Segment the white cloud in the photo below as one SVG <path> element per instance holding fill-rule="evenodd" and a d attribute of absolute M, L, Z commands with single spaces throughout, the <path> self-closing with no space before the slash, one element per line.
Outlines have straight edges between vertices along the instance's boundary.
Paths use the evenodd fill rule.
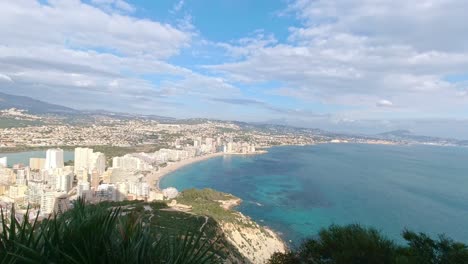
<path fill-rule="evenodd" d="M 24 47 L 42 45 L 76 48 L 84 50 L 89 49 L 101 50 L 119 54 L 135 56 L 148 56 L 156 58 L 165 58 L 177 54 L 181 48 L 187 45 L 191 39 L 191 33 L 182 31 L 170 25 L 157 22 L 114 13 L 110 14 L 96 7 L 74 0 L 50 1 L 48 5 L 31 0 L 24 0 L 20 1 L 1 1 L 0 6 L 0 16 L 3 20 L 0 24 L 0 30 L 3 46 L 20 46 Z"/>
<path fill-rule="evenodd" d="M 0 2 L 0 63 L 2 88 L 24 95 L 34 95 L 40 99 L 69 103 L 74 107 L 87 108 L 126 107 L 128 111 L 152 111 L 171 110 L 177 113 L 203 114 L 213 109 L 200 110 L 209 98 L 227 98 L 246 99 L 235 85 L 246 84 L 259 99 L 263 92 L 275 96 L 292 97 L 305 105 L 318 106 L 330 112 L 336 120 L 354 120 L 374 118 L 449 116 L 468 112 L 468 82 L 447 82 L 447 75 L 468 75 L 468 38 L 464 24 L 464 10 L 468 9 L 468 3 L 453 0 L 437 1 L 387 1 L 303 0 L 291 1 L 287 13 L 295 15 L 301 24 L 289 28 L 285 42 L 265 30 L 258 30 L 242 38 L 225 43 L 214 42 L 203 38 L 192 23 L 192 17 L 187 15 L 171 24 L 136 17 L 135 7 L 122 0 L 51 0 L 47 1 L 19 0 Z M 172 64 L 168 60 L 184 51 L 192 53 L 226 62 L 206 66 L 199 72 Z M 281 108 L 265 99 L 263 104 L 250 104 L 248 107 L 270 111 L 269 115 L 300 116 L 304 119 L 325 120 L 331 115 L 316 115 L 309 108 L 297 111 Z M 181 11 L 185 5 L 183 0 L 174 5 L 174 11 Z M 225 113 L 219 100 L 220 110 L 212 115 L 221 118 Z M 184 99 L 186 104 L 199 104 L 194 108 L 179 106 Z"/>
<path fill-rule="evenodd" d="M 8 75 L 2 74 L 0 72 L 0 81 L 14 82 L 13 81 Z"/>
<path fill-rule="evenodd" d="M 468 2 L 451 0 L 441 1 L 380 1 L 362 0 L 356 1 L 334 0 L 299 0 L 291 2 L 287 12 L 292 13 L 302 22 L 301 26 L 291 27 L 288 43 L 272 43 L 250 47 L 249 43 L 225 44 L 225 50 L 245 55 L 236 61 L 205 66 L 230 80 L 254 85 L 274 81 L 281 87 L 272 93 L 293 97 L 312 103 L 329 105 L 338 114 L 345 113 L 352 114 L 351 118 L 375 118 L 399 115 L 399 117 L 430 115 L 458 115 L 461 106 L 468 103 L 467 98 L 459 96 L 460 90 L 466 90 L 465 84 L 449 82 L 444 78 L 449 75 L 468 75 L 468 34 L 466 34 L 464 10 L 468 9 Z M 376 103 L 382 98 L 390 98 L 394 101 L 398 101 L 398 111 L 382 108 L 375 112 Z"/>
<path fill-rule="evenodd" d="M 51 0 L 46 3 L 30 0 L 0 2 L 0 67 L 1 71 L 0 82 L 8 81 L 7 85 L 2 86 L 2 90 L 17 94 L 26 95 L 52 102 L 60 102 L 76 108 L 90 108 L 153 112 L 165 109 L 169 112 L 159 114 L 171 115 L 171 111 L 180 106 L 174 101 L 177 96 L 190 95 L 192 100 L 200 100 L 204 97 L 217 94 L 221 96 L 227 93 L 236 94 L 238 90 L 222 79 L 203 75 L 186 68 L 169 64 L 166 60 L 191 43 L 193 34 L 193 27 L 188 26 L 190 19 L 181 27 L 135 17 L 124 12 L 130 12 L 135 9 L 122 0 L 94 0 L 89 4 L 76 0 Z"/>
<path fill-rule="evenodd" d="M 382 99 L 383 100 L 379 100 L 376 105 L 379 107 L 392 107 L 393 105 L 393 103 L 392 102 L 388 100 Z"/>
<path fill-rule="evenodd" d="M 180 11 L 183 7 L 185 3 L 185 1 L 184 0 L 180 0 L 175 4 L 174 5 L 171 11 L 172 13 L 176 13 Z"/>
<path fill-rule="evenodd" d="M 104 9 L 105 10 L 112 12 L 113 11 L 133 12 L 137 9 L 132 5 L 123 0 L 91 0 L 91 4 L 92 3 Z"/>

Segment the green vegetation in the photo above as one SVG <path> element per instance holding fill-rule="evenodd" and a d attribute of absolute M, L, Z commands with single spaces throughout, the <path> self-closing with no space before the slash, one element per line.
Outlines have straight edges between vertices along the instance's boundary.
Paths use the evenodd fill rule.
<path fill-rule="evenodd" d="M 213 219 L 184 213 L 171 211 L 164 203 L 149 203 L 130 201 L 118 203 L 103 203 L 96 205 L 85 205 L 83 201 L 79 201 L 74 204 L 74 208 L 56 217 L 40 222 L 36 219 L 32 224 L 26 220 L 18 221 L 14 216 L 14 211 L 9 219 L 2 213 L 2 231 L 0 235 L 0 262 L 5 263 L 196 263 L 222 263 L 227 259 L 233 262 L 243 258 L 229 244 Z"/>
<path fill-rule="evenodd" d="M 218 221 L 235 222 L 239 224 L 238 219 L 237 213 L 231 210 L 227 210 L 221 207 L 219 201 L 240 199 L 232 195 L 220 192 L 210 189 L 196 190 L 198 189 L 190 189 L 182 192 L 177 199 L 178 203 L 192 206 L 192 212 L 199 215 L 207 215 L 213 218 Z"/>
<path fill-rule="evenodd" d="M 443 236 L 439 236 L 438 240 L 434 240 L 424 234 L 407 231 L 403 231 L 403 237 L 407 242 L 406 246 L 397 245 L 392 241 L 388 239 L 375 229 L 362 227 L 358 225 L 350 225 L 345 227 L 333 226 L 321 231 L 316 238 L 306 240 L 296 251 L 292 251 L 285 254 L 277 253 L 273 255 L 269 262 L 271 264 L 308 263 L 313 264 L 373 264 L 375 263 L 384 264 L 463 264 L 468 263 L 468 246 L 461 243 L 455 242 Z"/>

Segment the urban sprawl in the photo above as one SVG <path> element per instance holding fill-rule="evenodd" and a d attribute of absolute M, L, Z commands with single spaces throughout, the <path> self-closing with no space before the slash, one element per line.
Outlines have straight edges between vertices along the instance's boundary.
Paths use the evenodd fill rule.
<path fill-rule="evenodd" d="M 264 129 L 256 129 L 229 122 L 202 120 L 180 123 L 163 123 L 154 120 L 133 118 L 125 119 L 106 116 L 94 116 L 91 123 L 68 123 L 54 117 L 43 117 L 29 114 L 24 111 L 15 109 L 1 111 L 0 116 L 23 122 L 37 122 L 33 125 L 17 126 L 0 129 L 0 153 L 5 149 L 24 149 L 45 148 L 46 158 L 32 157 L 27 164 L 13 164 L 9 166 L 7 157 L 0 157 L 0 206 L 8 213 L 14 205 L 19 216 L 28 210 L 33 218 L 38 212 L 41 217 L 48 217 L 56 213 L 65 211 L 71 207 L 73 200 L 81 198 L 91 203 L 104 201 L 143 200 L 148 201 L 172 199 L 179 194 L 175 188 L 159 189 L 159 181 L 162 176 L 180 167 L 204 159 L 224 155 L 246 155 L 263 153 L 265 148 L 275 145 L 301 145 L 328 142 L 351 142 L 385 144 L 391 144 L 392 142 L 377 140 L 329 137 L 313 133 L 309 130 L 278 131 L 274 128 Z M 128 153 L 116 156 L 93 150 L 102 146 L 120 148 L 128 148 Z M 158 150 L 149 152 L 131 152 L 132 148 L 137 146 L 155 146 Z M 72 149 L 74 153 L 74 161 L 64 160 L 64 150 Z"/>

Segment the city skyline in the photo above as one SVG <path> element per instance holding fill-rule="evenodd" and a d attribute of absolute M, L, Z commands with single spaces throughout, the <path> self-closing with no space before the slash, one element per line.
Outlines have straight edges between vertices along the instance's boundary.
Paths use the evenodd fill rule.
<path fill-rule="evenodd" d="M 409 129 L 421 134 L 463 138 L 467 131 L 467 72 L 468 58 L 466 30 L 463 26 L 465 3 L 458 1 L 381 2 L 357 1 L 346 3 L 339 1 L 207 1 L 203 3 L 192 1 L 146 1 L 98 0 L 34 1 L 0 2 L 0 13 L 5 22 L 0 25 L 3 42 L 0 46 L 0 88 L 7 93 L 24 95 L 78 109 L 100 109 L 177 117 L 203 117 L 245 121 L 281 123 L 339 131 L 373 133 L 399 129 Z M 239 19 L 247 14 L 250 19 Z"/>

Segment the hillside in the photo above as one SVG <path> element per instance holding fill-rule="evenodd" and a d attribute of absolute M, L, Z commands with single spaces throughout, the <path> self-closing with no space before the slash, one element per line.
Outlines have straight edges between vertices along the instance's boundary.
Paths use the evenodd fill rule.
<path fill-rule="evenodd" d="M 19 96 L 2 93 L 0 91 L 0 110 L 5 109 L 14 108 L 27 110 L 33 114 L 68 114 L 77 113 L 78 111 L 71 108 L 66 107 L 58 105 L 48 103 L 34 99 L 24 96 Z"/>
<path fill-rule="evenodd" d="M 177 198 L 177 202 L 192 207 L 191 212 L 200 215 L 206 215 L 212 217 L 219 225 L 227 240 L 247 259 L 253 263 L 265 263 L 275 252 L 285 252 L 287 248 L 280 238 L 270 229 L 260 226 L 249 218 L 236 211 L 231 208 L 241 203 L 240 199 L 232 195 L 223 193 L 210 189 L 198 190 L 194 189 L 190 189 L 185 191 Z"/>
<path fill-rule="evenodd" d="M 118 202 L 107 202 L 91 205 L 79 200 L 75 203 L 73 208 L 53 218 L 44 220 L 40 223 L 20 222 L 13 215 L 7 219 L 2 212 L 2 223 L 0 235 L 0 262 L 5 263 L 170 263 L 265 263 L 276 252 L 284 253 L 286 249 L 283 243 L 273 232 L 261 227 L 246 217 L 230 209 L 230 205 L 238 204 L 241 200 L 233 196 L 207 189 L 184 191 L 178 198 L 183 204 L 175 201 L 159 202 L 128 201 Z"/>

